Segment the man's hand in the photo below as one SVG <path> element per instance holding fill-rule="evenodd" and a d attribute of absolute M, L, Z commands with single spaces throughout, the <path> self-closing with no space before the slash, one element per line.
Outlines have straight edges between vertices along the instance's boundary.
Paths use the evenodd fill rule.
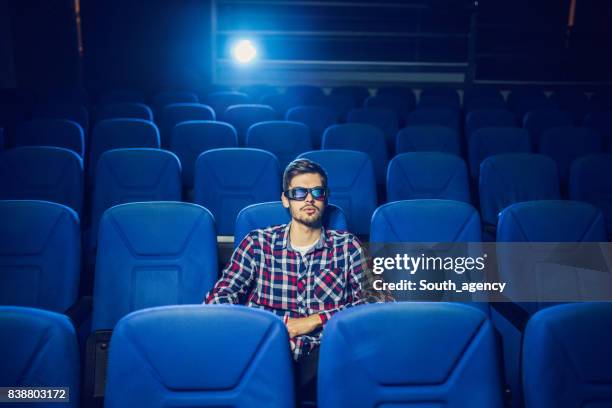
<path fill-rule="evenodd" d="M 289 318 L 286 324 L 289 334 L 290 338 L 310 333 L 322 325 L 321 318 L 316 314 L 310 316 L 302 318 Z"/>

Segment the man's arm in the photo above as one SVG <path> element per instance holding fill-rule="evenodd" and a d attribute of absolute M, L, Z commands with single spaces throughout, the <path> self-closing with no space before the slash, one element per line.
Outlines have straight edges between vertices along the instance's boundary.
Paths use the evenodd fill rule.
<path fill-rule="evenodd" d="M 330 318 L 333 314 L 347 307 L 354 306 L 361 304 L 366 303 L 366 298 L 363 286 L 365 281 L 365 277 L 367 270 L 367 257 L 364 248 L 356 237 L 349 245 L 352 246 L 348 260 L 349 264 L 349 269 L 347 287 L 347 300 L 344 304 L 335 309 L 323 312 L 317 315 L 320 319 L 323 326 Z"/>
<path fill-rule="evenodd" d="M 210 304 L 216 304 L 227 303 L 236 304 L 240 303 L 241 297 L 248 292 L 253 280 L 254 267 L 253 248 L 254 241 L 250 234 L 242 240 L 240 244 L 234 251 L 228 264 L 222 273 L 221 277 L 206 297 L 205 303 Z"/>

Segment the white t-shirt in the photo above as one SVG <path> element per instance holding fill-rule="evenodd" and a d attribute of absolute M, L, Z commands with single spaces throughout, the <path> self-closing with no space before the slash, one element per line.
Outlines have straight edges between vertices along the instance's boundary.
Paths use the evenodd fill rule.
<path fill-rule="evenodd" d="M 296 246 L 292 244 L 291 247 L 296 251 L 300 252 L 302 256 L 305 256 L 306 253 L 317 244 L 318 240 L 313 243 L 305 246 Z"/>

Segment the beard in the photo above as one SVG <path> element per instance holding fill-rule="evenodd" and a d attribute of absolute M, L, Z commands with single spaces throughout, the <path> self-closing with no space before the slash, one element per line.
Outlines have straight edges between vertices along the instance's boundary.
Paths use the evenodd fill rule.
<path fill-rule="evenodd" d="M 305 205 L 297 208 L 292 207 L 291 205 L 290 210 L 292 219 L 297 222 L 311 228 L 316 228 L 321 227 L 323 213 L 323 209 L 313 206 Z M 315 210 L 312 215 L 308 215 L 306 212 L 302 211 L 305 208 L 314 208 Z"/>

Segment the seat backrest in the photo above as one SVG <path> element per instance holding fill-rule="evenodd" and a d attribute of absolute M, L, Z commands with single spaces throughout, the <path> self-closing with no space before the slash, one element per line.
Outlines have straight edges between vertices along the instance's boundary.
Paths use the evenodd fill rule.
<path fill-rule="evenodd" d="M 98 122 L 102 120 L 118 118 L 133 118 L 153 121 L 154 118 L 152 110 L 146 105 L 142 103 L 132 102 L 122 102 L 116 103 L 102 105 L 96 113 L 96 121 Z"/>
<path fill-rule="evenodd" d="M 396 154 L 411 152 L 417 152 L 430 151 L 443 152 L 460 155 L 460 141 L 458 131 L 447 127 L 430 125 L 432 126 L 408 126 L 399 131 L 396 137 Z"/>
<path fill-rule="evenodd" d="M 212 108 L 209 106 L 196 103 L 177 103 L 167 105 L 162 109 L 160 125 L 161 145 L 165 147 L 169 146 L 170 142 L 169 139 L 174 126 L 182 122 L 198 120 L 215 120 L 216 116 Z"/>
<path fill-rule="evenodd" d="M 607 226 L 608 235 L 612 237 L 612 177 L 607 176 L 612 174 L 612 154 L 598 154 L 596 155 L 591 155 L 576 159 L 571 166 L 569 182 L 569 195 L 570 199 L 575 200 L 589 202 L 602 210 Z"/>
<path fill-rule="evenodd" d="M 371 304 L 348 309 L 339 313 L 327 323 L 320 352 L 318 382 L 318 404 L 320 408 L 401 406 L 422 407 L 448 406 L 466 408 L 499 408 L 503 406 L 498 352 L 494 329 L 485 314 L 475 308 L 461 304 L 409 302 L 403 303 Z M 471 392 L 475 386 L 479 389 L 478 393 Z"/>
<path fill-rule="evenodd" d="M 381 94 L 379 89 L 377 94 L 366 99 L 364 103 L 364 108 L 377 108 L 389 110 L 395 112 L 397 118 L 406 118 L 409 112 L 413 110 L 416 104 L 414 94 L 410 89 L 406 88 L 407 92 L 401 94 L 399 93 L 393 92 L 389 89 Z"/>
<path fill-rule="evenodd" d="M 557 168 L 553 160 L 546 156 L 527 153 L 505 154 L 492 156 L 486 159 L 481 163 L 479 185 L 482 222 L 491 225 L 496 225 L 500 211 L 512 204 L 525 201 L 540 200 L 554 200 L 560 198 L 560 186 Z"/>
<path fill-rule="evenodd" d="M 55 147 L 19 147 L 0 153 L 0 200 L 10 199 L 21 200 L 43 200 L 63 204 L 73 209 L 77 214 L 81 214 L 83 199 L 83 168 L 82 159 L 74 152 L 67 149 Z"/>
<path fill-rule="evenodd" d="M 218 235 L 233 235 L 236 217 L 240 210 L 249 205 L 257 203 L 278 200 L 281 194 L 281 174 L 277 158 L 271 153 L 260 149 L 244 148 L 226 148 L 210 150 L 201 154 L 196 161 L 194 182 L 195 188 L 194 202 L 203 206 L 210 210 L 215 218 Z"/>
<path fill-rule="evenodd" d="M 214 110 L 217 120 L 225 120 L 224 113 L 229 106 L 243 104 L 248 104 L 252 102 L 249 95 L 240 92 L 228 91 L 217 92 L 209 93 L 206 98 L 206 104 Z"/>
<path fill-rule="evenodd" d="M 217 252 L 213 218 L 209 211 L 195 204 L 175 202 L 148 202 L 126 204 L 113 207 L 105 213 L 100 223 L 99 243 L 95 277 L 92 331 L 112 329 L 121 318 L 132 311 L 157 306 L 185 304 L 200 304 L 217 279 Z"/>
<path fill-rule="evenodd" d="M 593 112 L 587 115 L 584 120 L 584 126 L 587 127 L 592 128 L 599 132 L 608 148 L 608 151 L 612 151 L 612 109 L 611 111 L 601 112 Z"/>
<path fill-rule="evenodd" d="M 300 154 L 307 151 L 312 150 L 312 142 L 310 132 L 307 126 L 299 122 L 277 121 L 268 121 L 254 124 L 248 129 L 246 143 L 247 147 L 260 149 L 268 151 L 274 154 L 278 159 L 280 168 L 284 170 L 286 166 Z"/>
<path fill-rule="evenodd" d="M 485 127 L 477 130 L 470 136 L 468 143 L 468 153 L 470 173 L 474 180 L 478 180 L 481 163 L 488 157 L 500 154 L 517 153 L 531 153 L 532 149 L 532 143 L 528 132 L 524 129 L 513 127 Z"/>
<path fill-rule="evenodd" d="M 322 149 L 327 150 L 334 150 L 339 149 L 359 151 L 363 152 L 369 155 L 375 172 L 377 184 L 384 185 L 385 183 L 388 155 L 385 135 L 380 129 L 371 125 L 358 123 L 350 123 L 331 126 L 324 132 L 322 144 Z"/>
<path fill-rule="evenodd" d="M 541 136 L 539 146 L 539 152 L 552 158 L 557 164 L 562 185 L 566 187 L 569 176 L 570 168 L 574 160 L 580 157 L 592 154 L 603 153 L 603 145 L 601 137 L 597 131 L 588 128 L 568 127 L 558 127 L 544 131 Z"/>
<path fill-rule="evenodd" d="M 428 108 L 446 108 L 454 110 L 458 112 L 460 108 L 460 99 L 456 90 L 448 88 L 431 88 L 422 90 L 419 97 L 418 107 L 419 109 Z"/>
<path fill-rule="evenodd" d="M 466 138 L 469 142 L 473 133 L 481 128 L 494 127 L 518 127 L 518 122 L 514 113 L 504 109 L 493 109 L 490 108 L 486 109 L 481 109 L 472 111 L 467 114 L 465 122 L 465 130 Z"/>
<path fill-rule="evenodd" d="M 548 98 L 544 93 L 538 90 L 518 89 L 511 92 L 508 97 L 508 103 L 510 108 L 514 110 L 520 122 L 525 119 L 525 115 L 534 110 L 552 110 L 559 109 L 556 100 Z"/>
<path fill-rule="evenodd" d="M 536 147 L 539 146 L 541 136 L 546 130 L 557 127 L 572 126 L 573 120 L 571 116 L 568 112 L 555 109 L 539 109 L 530 111 L 524 116 L 523 127 L 529 131 L 533 143 Z"/>
<path fill-rule="evenodd" d="M 87 134 L 89 130 L 89 113 L 85 107 L 77 104 L 63 103 L 50 103 L 46 104 L 38 105 L 33 108 L 33 118 L 47 118 L 64 119 L 76 122 L 80 125 L 84 133 Z"/>
<path fill-rule="evenodd" d="M 80 366 L 78 346 L 74 327 L 67 316 L 43 310 L 20 307 L 0 306 L 0 361 L 2 361 L 2 370 L 0 370 L 0 383 L 7 387 L 48 387 L 52 388 L 65 387 L 69 388 L 68 394 L 58 393 L 57 397 L 69 398 L 69 402 L 59 404 L 70 408 L 79 407 Z M 34 405 L 42 406 L 47 405 L 39 403 Z M 16 403 L 8 406 L 20 405 Z"/>
<path fill-rule="evenodd" d="M 365 153 L 356 151 L 340 150 L 323 150 L 321 151 L 313 151 L 302 154 L 298 157 L 309 159 L 321 165 L 325 170 L 328 176 L 328 185 L 330 192 L 329 203 L 334 204 L 341 208 L 347 217 L 349 231 L 361 235 L 369 234 L 371 217 L 377 205 L 376 181 L 374 171 L 370 157 Z"/>
<path fill-rule="evenodd" d="M 487 96 L 482 96 L 466 97 L 464 94 L 464 112 L 468 114 L 474 111 L 484 109 L 495 109 L 506 110 L 507 106 L 506 102 L 501 94 L 497 91 L 494 92 L 497 92 Z"/>
<path fill-rule="evenodd" d="M 339 94 L 335 94 L 331 93 L 333 94 L 327 95 L 323 98 L 315 105 L 310 106 L 318 106 L 327 108 L 332 110 L 335 112 L 336 118 L 340 118 L 341 120 L 345 120 L 348 112 L 358 106 L 362 106 L 356 103 L 354 98 L 348 95 Z"/>
<path fill-rule="evenodd" d="M 541 310 L 530 319 L 525 330 L 523 350 L 523 382 L 525 403 L 529 407 L 553 408 L 563 406 L 612 406 L 612 374 L 609 368 L 612 364 L 612 354 L 608 340 L 612 335 L 612 304 L 603 303 L 579 303 L 560 305 Z"/>
<path fill-rule="evenodd" d="M 451 154 L 438 152 L 411 152 L 398 155 L 391 160 L 388 167 L 387 180 L 387 202 L 414 199 L 443 199 L 470 202 L 469 182 L 465 163 L 459 156 Z"/>
<path fill-rule="evenodd" d="M 95 171 L 98 160 L 103 153 L 108 150 L 124 148 L 160 148 L 160 137 L 158 129 L 154 123 L 139 119 L 109 119 L 100 122 L 96 125 L 92 133 L 88 169 L 88 178 L 91 183 L 95 178 Z"/>
<path fill-rule="evenodd" d="M 354 86 L 349 85 L 345 86 L 341 86 L 333 88 L 330 95 L 344 95 L 348 96 L 352 98 L 354 102 L 354 106 L 361 106 L 367 97 L 368 98 L 370 95 L 369 91 L 366 87 L 360 86 Z"/>
<path fill-rule="evenodd" d="M 338 115 L 336 111 L 331 108 L 319 106 L 298 106 L 287 110 L 285 120 L 302 123 L 310 129 L 312 143 L 314 148 L 320 148 L 322 140 L 323 133 L 327 127 L 334 125 L 338 123 Z"/>
<path fill-rule="evenodd" d="M 458 112 L 452 109 L 444 108 L 419 108 L 409 114 L 406 120 L 406 126 L 427 126 L 431 125 L 440 126 L 445 126 L 455 130 L 455 131 L 459 132 L 460 129 L 459 124 L 459 116 Z"/>
<path fill-rule="evenodd" d="M 159 201 L 181 201 L 181 171 L 179 159 L 172 152 L 156 149 L 136 149 L 117 149 L 106 152 L 99 158 L 93 194 L 92 225 L 92 240 L 95 244 L 100 219 L 106 210 L 116 205 L 132 202 Z"/>
<path fill-rule="evenodd" d="M 246 94 L 250 97 L 251 100 L 256 101 L 260 100 L 265 95 L 277 94 L 278 90 L 274 86 L 266 84 L 251 84 L 253 85 L 248 85 L 240 87 L 239 92 Z"/>
<path fill-rule="evenodd" d="M 42 201 L 7 201 L 0 201 L 0 271 L 0 304 L 41 308 L 62 313 L 76 302 L 78 293 L 81 251 L 79 221 L 77 214 L 69 208 L 59 204 Z"/>
<path fill-rule="evenodd" d="M 155 111 L 155 115 L 159 115 L 164 107 L 171 104 L 180 103 L 199 103 L 199 99 L 197 94 L 193 92 L 189 91 L 167 91 L 156 94 L 153 98 L 153 107 Z"/>
<path fill-rule="evenodd" d="M 360 123 L 372 125 L 382 130 L 386 138 L 388 150 L 391 151 L 395 148 L 395 137 L 399 128 L 399 124 L 398 117 L 395 111 L 389 109 L 368 107 L 368 108 L 353 109 L 348 113 L 347 122 L 350 123 Z"/>
<path fill-rule="evenodd" d="M 372 217 L 370 241 L 382 243 L 389 242 L 414 242 L 418 243 L 437 242 L 445 243 L 450 242 L 480 242 L 481 232 L 480 218 L 477 211 L 469 203 L 448 200 L 424 199 L 422 200 L 407 200 L 388 203 L 377 208 Z"/>
<path fill-rule="evenodd" d="M 281 201 L 274 202 L 260 203 L 251 205 L 241 210 L 238 215 L 236 221 L 234 237 L 234 247 L 236 248 L 244 237 L 253 230 L 266 228 L 272 226 L 286 224 L 292 220 L 288 209 L 284 208 Z M 346 231 L 348 228 L 346 217 L 343 212 L 338 206 L 331 204 L 327 204 L 324 214 L 322 225 L 327 229 Z"/>
<path fill-rule="evenodd" d="M 224 117 L 224 121 L 232 125 L 236 129 L 238 136 L 238 141 L 240 146 L 244 146 L 246 139 L 248 129 L 253 125 L 260 122 L 273 121 L 277 116 L 276 111 L 271 107 L 267 105 L 255 104 L 245 104 L 241 105 L 233 105 L 227 108 L 223 116 Z"/>
<path fill-rule="evenodd" d="M 266 95 L 261 98 L 260 103 L 271 106 L 278 114 L 278 119 L 282 119 L 290 108 L 303 105 L 303 104 L 298 97 L 294 95 L 280 94 L 275 94 L 271 95 Z"/>
<path fill-rule="evenodd" d="M 606 242 L 605 224 L 600 210 L 592 205 L 583 202 L 560 200 L 542 200 L 519 203 L 509 206 L 500 213 L 497 234 L 497 241 L 504 242 Z"/>
<path fill-rule="evenodd" d="M 324 97 L 324 93 L 322 89 L 318 86 L 306 85 L 293 85 L 287 87 L 285 93 L 287 95 L 293 97 L 298 100 L 301 105 L 317 105 Z"/>
<path fill-rule="evenodd" d="M 113 334 L 109 359 L 106 399 L 108 405 L 116 407 L 153 406 L 159 405 L 161 400 L 169 406 L 265 406 L 273 408 L 284 408 L 295 406 L 292 362 L 290 355 L 287 331 L 281 319 L 266 311 L 238 306 L 222 305 L 182 306 L 158 308 L 136 312 L 121 320 Z"/>
<path fill-rule="evenodd" d="M 223 122 L 211 121 L 189 121 L 177 124 L 173 129 L 170 140 L 170 150 L 177 155 L 181 163 L 182 171 L 183 186 L 188 190 L 193 189 L 195 163 L 199 155 L 208 150 L 219 148 L 234 147 L 238 147 L 238 141 L 236 131 L 232 125 Z"/>
<path fill-rule="evenodd" d="M 17 128 L 15 137 L 13 142 L 15 146 L 49 146 L 62 147 L 76 152 L 79 156 L 84 157 L 85 145 L 83 129 L 77 122 L 65 119 L 39 118 L 23 123 Z"/>

